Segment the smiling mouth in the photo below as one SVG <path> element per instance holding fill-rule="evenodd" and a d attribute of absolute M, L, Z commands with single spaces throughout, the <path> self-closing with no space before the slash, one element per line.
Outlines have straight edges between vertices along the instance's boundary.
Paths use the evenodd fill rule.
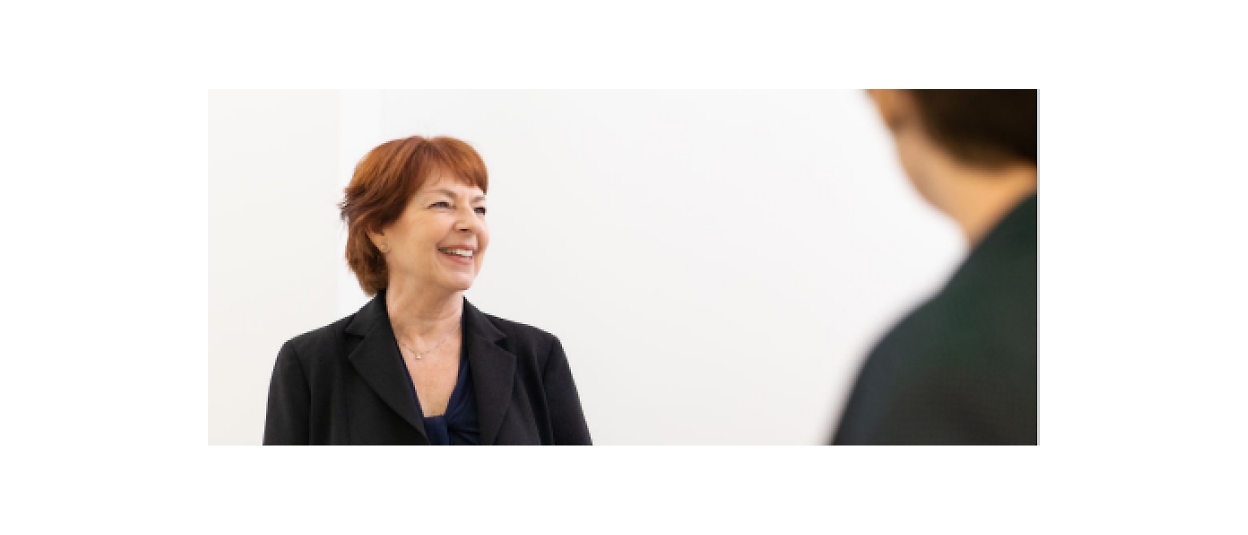
<path fill-rule="evenodd" d="M 449 248 L 440 248 L 438 249 L 441 253 L 458 257 L 470 259 L 473 258 L 474 252 L 470 250 L 465 249 Z"/>

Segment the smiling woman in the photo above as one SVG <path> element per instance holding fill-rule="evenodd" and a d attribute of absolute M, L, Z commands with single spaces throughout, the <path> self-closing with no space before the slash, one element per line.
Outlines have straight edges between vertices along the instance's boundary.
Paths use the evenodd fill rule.
<path fill-rule="evenodd" d="M 590 444 L 590 438 L 566 356 L 558 339 L 545 331 L 480 312 L 463 297 L 482 267 L 489 240 L 486 212 L 487 170 L 479 155 L 467 144 L 456 139 L 411 137 L 385 143 L 370 151 L 358 165 L 339 208 L 348 228 L 347 259 L 364 292 L 375 297 L 356 313 L 327 326 L 289 340 L 278 354 L 270 386 L 264 444 Z"/>

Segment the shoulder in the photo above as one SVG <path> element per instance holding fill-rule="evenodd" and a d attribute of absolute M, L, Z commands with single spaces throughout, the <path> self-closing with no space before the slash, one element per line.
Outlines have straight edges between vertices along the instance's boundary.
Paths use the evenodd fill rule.
<path fill-rule="evenodd" d="M 900 359 L 913 371 L 950 371 L 969 367 L 994 366 L 1016 358 L 1034 358 L 1036 345 L 1035 289 L 998 287 L 985 288 L 948 287 L 912 311 L 883 338 L 876 351 L 889 360 Z"/>
<path fill-rule="evenodd" d="M 283 344 L 279 358 L 283 355 L 290 355 L 286 358 L 295 358 L 306 363 L 311 360 L 321 359 L 333 354 L 343 345 L 346 337 L 346 327 L 356 315 L 352 314 L 325 326 L 292 337 Z"/>
<path fill-rule="evenodd" d="M 996 292 L 947 288 L 914 310 L 895 326 L 878 344 L 867 361 L 872 380 L 889 385 L 895 396 L 925 403 L 933 399 L 974 398 L 997 400 L 1034 391 L 1037 354 L 1034 289 Z"/>
<path fill-rule="evenodd" d="M 977 277 L 974 284 L 957 283 L 948 285 L 908 314 L 882 337 L 870 355 L 867 365 L 871 377 L 895 385 L 904 390 L 918 391 L 921 384 L 962 391 L 970 384 L 982 384 L 986 378 L 1001 377 L 1025 379 L 1026 371 L 1033 368 L 1036 357 L 1036 300 L 1034 286 L 1023 283 L 1001 284 L 989 277 Z"/>
<path fill-rule="evenodd" d="M 549 331 L 524 323 L 502 318 L 494 315 L 482 314 L 495 330 L 495 335 L 502 334 L 494 340 L 494 345 L 515 357 L 519 374 L 534 385 L 540 385 L 553 377 L 558 378 L 569 373 L 569 360 L 562 343 L 558 337 Z"/>
<path fill-rule="evenodd" d="M 546 330 L 524 323 L 506 319 L 487 313 L 483 313 L 489 322 L 509 339 L 526 342 L 532 342 L 548 346 L 558 341 L 557 337 Z"/>
<path fill-rule="evenodd" d="M 561 343 L 557 336 L 543 329 L 524 323 L 503 318 L 490 314 L 480 313 L 500 337 L 494 342 L 504 350 L 516 356 L 523 365 L 538 370 L 544 370 L 553 364 L 557 365 L 567 360 Z"/>
<path fill-rule="evenodd" d="M 946 352 L 944 348 L 954 343 L 948 336 L 958 330 L 953 328 L 953 322 L 942 310 L 943 306 L 938 297 L 933 297 L 912 310 L 885 333 L 871 352 L 866 364 L 876 377 L 889 377 L 894 381 L 901 376 L 914 378 L 923 369 L 936 363 L 933 356 Z"/>

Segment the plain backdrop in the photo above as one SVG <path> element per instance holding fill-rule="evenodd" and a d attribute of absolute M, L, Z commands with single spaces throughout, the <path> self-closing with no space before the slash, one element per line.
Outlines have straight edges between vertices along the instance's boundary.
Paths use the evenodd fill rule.
<path fill-rule="evenodd" d="M 889 136 L 860 90 L 749 91 L 735 90 L 612 91 L 478 90 L 353 91 L 211 91 L 209 113 L 209 443 L 258 444 L 261 440 L 268 381 L 277 351 L 283 341 L 352 313 L 367 301 L 341 255 L 346 236 L 335 207 L 358 159 L 382 141 L 414 135 L 458 137 L 476 147 L 490 171 L 489 222 L 492 237 L 481 274 L 466 297 L 482 310 L 552 332 L 565 345 L 595 444 L 819 444 L 827 441 L 865 353 L 893 322 L 941 285 L 967 251 L 953 224 L 921 200 L 900 172 Z"/>
<path fill-rule="evenodd" d="M 28 531 L 75 532 L 115 523 L 134 533 L 164 533 L 192 518 L 205 531 L 323 532 L 411 530 L 413 507 L 422 507 L 421 526 L 463 531 L 465 517 L 486 531 L 542 530 L 551 533 L 680 531 L 825 533 L 829 530 L 942 533 L 1059 532 L 1076 525 L 1099 531 L 1242 532 L 1243 425 L 1245 363 L 1241 333 L 1248 290 L 1248 255 L 1241 254 L 1248 188 L 1240 156 L 1248 105 L 1236 83 L 1247 36 L 1231 4 L 1206 2 L 1187 10 L 1143 3 L 1125 14 L 1120 4 L 896 3 L 725 2 L 555 3 L 450 2 L 335 5 L 252 1 L 197 3 L 6 3 L 7 84 L 0 99 L 0 176 L 4 176 L 6 359 L 0 394 L 6 426 L 7 523 Z M 220 226 L 239 218 L 257 270 L 279 258 L 268 250 L 293 237 L 272 234 L 273 219 L 222 210 L 219 167 L 208 173 L 209 132 L 220 142 L 218 98 L 199 87 L 336 87 L 341 85 L 516 87 L 1041 87 L 1040 142 L 1045 201 L 1040 207 L 1039 448 L 817 448 L 776 447 L 438 448 L 299 449 L 221 448 L 206 444 L 259 442 L 264 390 L 220 390 L 221 373 L 204 381 L 210 333 L 216 370 L 224 322 L 248 311 L 221 307 L 222 277 L 208 268 L 221 262 Z M 862 156 L 875 172 L 821 179 L 890 189 L 881 212 L 851 229 L 822 228 L 870 243 L 885 224 L 912 244 L 946 224 L 933 216 L 910 222 L 915 203 L 894 166 Z M 226 386 L 266 381 L 279 343 L 312 322 L 284 296 L 281 315 L 242 331 Z M 869 255 L 846 263 L 885 292 L 855 307 L 909 305 L 870 270 L 884 265 Z M 885 154 L 887 145 L 864 109 L 851 147 Z M 289 268 L 276 278 L 237 276 L 238 296 L 302 276 Z M 825 146 L 800 158 L 822 168 L 834 154 L 857 159 L 853 148 Z M 591 404 L 591 423 L 601 442 L 620 424 Z M 851 350 L 820 355 L 838 369 L 852 368 L 863 355 Z M 579 382 L 592 381 L 591 356 L 582 347 L 574 359 Z M 209 413 L 215 422 L 239 421 L 235 440 L 202 421 Z M 819 91 L 819 102 L 841 99 L 857 107 L 860 94 Z M 838 398 L 838 375 L 808 381 Z M 478 291 L 505 274 L 493 257 Z M 891 319 L 861 330 L 865 346 Z M 903 255 L 912 268 L 926 261 L 922 249 Z M 852 211 L 852 203 L 829 197 L 815 200 Z M 333 209 L 318 208 L 332 227 L 338 233 Z M 829 281 L 844 292 L 856 281 Z"/>

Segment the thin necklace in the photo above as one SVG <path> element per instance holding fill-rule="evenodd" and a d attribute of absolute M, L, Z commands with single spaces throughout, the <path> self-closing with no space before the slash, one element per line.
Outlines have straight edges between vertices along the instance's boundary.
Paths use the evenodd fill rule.
<path fill-rule="evenodd" d="M 454 334 L 461 328 L 457 325 L 456 329 L 450 333 L 441 341 L 433 347 L 424 353 L 431 353 L 440 347 L 444 343 Z M 409 353 L 414 353 L 417 360 L 422 359 L 422 353 L 414 350 L 412 348 L 405 345 L 400 342 L 400 345 L 407 349 Z"/>

